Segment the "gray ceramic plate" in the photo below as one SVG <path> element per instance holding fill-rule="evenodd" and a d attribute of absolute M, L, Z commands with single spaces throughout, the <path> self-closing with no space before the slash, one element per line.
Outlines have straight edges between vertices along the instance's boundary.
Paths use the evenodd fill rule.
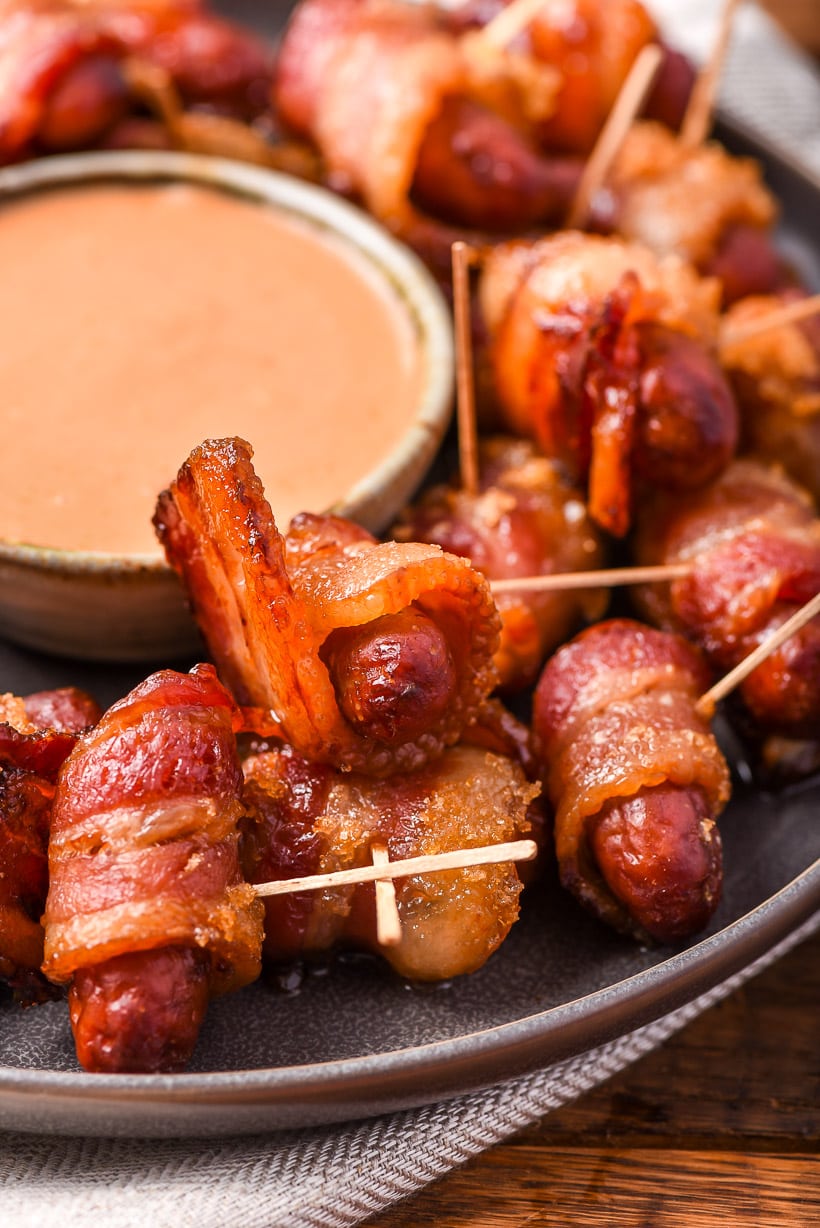
<path fill-rule="evenodd" d="M 409 988 L 372 960 L 340 962 L 307 977 L 298 993 L 289 996 L 260 983 L 211 1007 L 190 1073 L 173 1076 L 86 1076 L 77 1069 L 64 1002 L 21 1011 L 0 1006 L 0 1127 L 58 1133 L 139 1136 L 227 1135 L 356 1118 L 453 1096 L 585 1051 L 689 1001 L 762 955 L 820 907 L 820 781 L 777 796 L 739 787 L 722 823 L 726 869 L 725 897 L 708 933 L 685 950 L 643 949 L 610 932 L 582 912 L 549 877 L 529 892 L 522 918 L 502 948 L 479 973 L 448 985 L 420 990 Z M 820 188 L 776 156 L 732 132 L 728 138 L 738 151 L 757 153 L 766 163 L 770 182 L 784 203 L 783 242 L 814 284 L 820 285 L 820 255 L 814 247 Z M 45 658 L 0 643 L 0 689 L 23 693 L 48 686 L 81 684 L 108 704 L 140 679 L 137 672 Z"/>

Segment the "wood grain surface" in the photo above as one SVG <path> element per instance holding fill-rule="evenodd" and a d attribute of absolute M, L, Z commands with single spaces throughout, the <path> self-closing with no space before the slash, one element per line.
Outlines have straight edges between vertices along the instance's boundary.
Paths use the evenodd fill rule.
<path fill-rule="evenodd" d="M 366 1223 L 369 1228 L 519 1228 L 798 1228 L 820 1228 L 820 936 L 815 936 L 662 1046 L 607 1083 Z"/>
<path fill-rule="evenodd" d="M 820 57 L 820 2 L 816 0 L 759 0 L 762 5 L 783 27 L 789 35 L 815 55 Z"/>

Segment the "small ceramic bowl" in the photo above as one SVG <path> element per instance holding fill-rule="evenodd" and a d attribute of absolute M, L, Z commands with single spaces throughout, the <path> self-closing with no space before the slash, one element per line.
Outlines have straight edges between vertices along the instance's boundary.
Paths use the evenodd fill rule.
<path fill-rule="evenodd" d="M 408 427 L 396 446 L 324 509 L 353 518 L 378 534 L 418 488 L 442 441 L 452 410 L 454 371 L 450 314 L 437 286 L 418 259 L 360 211 L 322 189 L 249 165 L 185 154 L 141 151 L 79 154 L 33 162 L 0 170 L 0 206 L 24 193 L 103 182 L 186 183 L 212 187 L 288 214 L 353 248 L 359 261 L 364 258 L 377 283 L 399 306 L 417 341 L 421 369 L 417 401 Z M 177 578 L 159 556 L 84 552 L 3 541 L 0 524 L 0 635 L 30 648 L 64 656 L 101 661 L 156 661 L 182 657 L 195 649 L 199 641 Z M 186 457 L 168 458 L 173 473 Z"/>

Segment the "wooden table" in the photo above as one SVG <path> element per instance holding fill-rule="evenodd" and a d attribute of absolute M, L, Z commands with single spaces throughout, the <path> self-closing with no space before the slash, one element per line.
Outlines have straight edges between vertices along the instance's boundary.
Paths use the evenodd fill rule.
<path fill-rule="evenodd" d="M 368 1228 L 507 1228 L 748 1228 L 817 1228 L 820 1224 L 820 934 L 611 1081 L 382 1214 L 367 1221 Z"/>
<path fill-rule="evenodd" d="M 759 0 L 763 7 L 781 24 L 788 34 L 813 54 L 820 57 L 820 7 L 815 0 Z"/>

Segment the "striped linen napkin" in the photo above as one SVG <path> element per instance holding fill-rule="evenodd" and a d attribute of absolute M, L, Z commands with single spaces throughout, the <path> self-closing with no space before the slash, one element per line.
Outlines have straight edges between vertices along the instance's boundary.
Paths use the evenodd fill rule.
<path fill-rule="evenodd" d="M 669 1015 L 582 1055 L 540 1071 L 455 1100 L 341 1126 L 226 1139 L 171 1140 L 83 1139 L 0 1133 L 0 1210 L 3 1224 L 23 1228 L 147 1228 L 349 1228 L 408 1195 L 608 1079 L 651 1051 L 820 928 L 820 911 L 753 964 Z"/>

